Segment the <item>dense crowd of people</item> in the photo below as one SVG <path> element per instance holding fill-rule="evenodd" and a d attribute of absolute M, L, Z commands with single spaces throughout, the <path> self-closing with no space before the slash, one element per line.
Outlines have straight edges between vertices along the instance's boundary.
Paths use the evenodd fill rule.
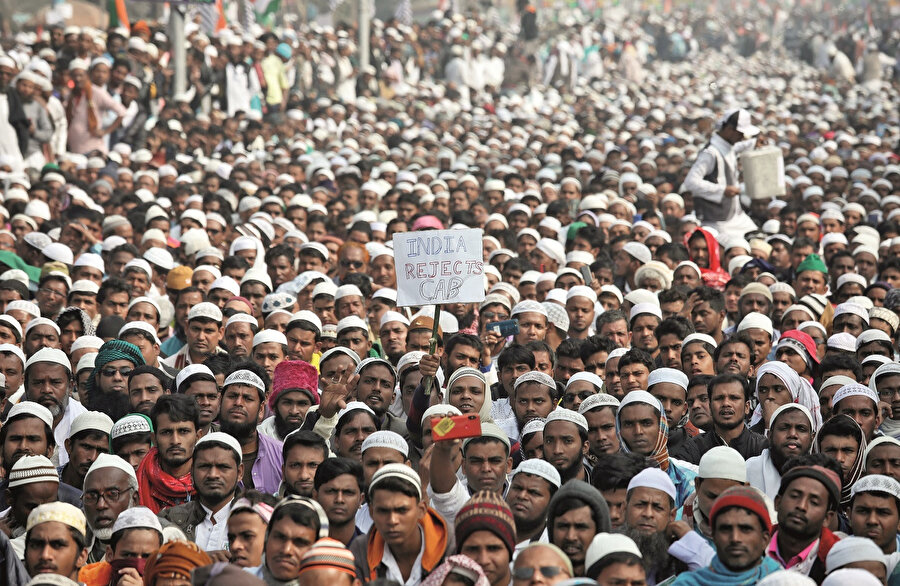
<path fill-rule="evenodd" d="M 184 39 L 169 39 L 164 23 L 135 22 L 105 30 L 45 25 L 0 41 L 0 583 L 35 586 L 344 585 L 412 586 L 900 584 L 900 121 L 897 77 L 900 30 L 887 4 L 843 8 L 838 17 L 810 2 L 791 8 L 736 4 L 715 14 L 703 7 L 637 15 L 620 7 L 592 18 L 569 6 L 556 13 L 521 1 L 512 20 L 488 6 L 483 14 L 437 13 L 421 24 L 373 20 L 366 66 L 362 66 L 353 25 L 208 26 L 202 11 L 188 19 Z M 399 232 L 482 229 L 484 301 L 400 307 L 392 237 Z M 762 187 L 745 182 L 748 164 L 765 149 L 779 153 Z M 187 92 L 175 93 L 172 42 L 187 43 Z"/>

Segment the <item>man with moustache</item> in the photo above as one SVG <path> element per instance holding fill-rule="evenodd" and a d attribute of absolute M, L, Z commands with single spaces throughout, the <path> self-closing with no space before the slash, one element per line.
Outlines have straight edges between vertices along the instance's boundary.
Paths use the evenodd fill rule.
<path fill-rule="evenodd" d="M 512 512 L 518 541 L 513 554 L 514 558 L 532 542 L 548 542 L 549 538 L 546 523 L 549 503 L 561 485 L 559 473 L 553 466 L 542 460 L 533 458 L 525 460 L 514 470 L 509 488 L 505 499 Z"/>
<path fill-rule="evenodd" d="M 768 435 L 769 445 L 760 455 L 746 460 L 747 477 L 750 485 L 760 490 L 772 499 L 776 497 L 781 484 L 781 475 L 785 465 L 792 458 L 809 454 L 816 435 L 812 415 L 806 407 L 797 403 L 787 403 L 776 410 L 770 419 Z"/>
<path fill-rule="evenodd" d="M 128 377 L 128 391 L 132 413 L 141 413 L 145 415 L 149 414 L 159 397 L 165 394 L 169 394 L 172 380 L 167 374 L 158 368 L 144 364 L 133 369 Z"/>
<path fill-rule="evenodd" d="M 328 458 L 329 452 L 326 441 L 313 431 L 299 429 L 287 435 L 285 439 L 282 452 L 283 458 L 282 482 L 277 495 L 282 498 L 294 495 L 308 497 L 312 497 L 314 492 L 314 479 L 317 471 Z"/>
<path fill-rule="evenodd" d="M 88 545 L 89 551 L 88 563 L 94 563 L 103 559 L 112 535 L 114 522 L 123 511 L 139 505 L 138 481 L 132 466 L 120 457 L 105 453 L 99 455 L 85 475 L 83 505 L 91 539 Z"/>
<path fill-rule="evenodd" d="M 716 553 L 709 566 L 681 574 L 672 584 L 690 586 L 715 586 L 734 583 L 755 584 L 766 576 L 782 569 L 777 561 L 764 555 L 771 536 L 772 526 L 764 497 L 752 487 L 739 486 L 727 489 L 715 500 L 710 512 L 710 522 L 712 529 L 712 538 L 716 547 Z"/>
<path fill-rule="evenodd" d="M 65 442 L 66 451 L 70 458 L 68 463 L 58 468 L 61 481 L 82 491 L 85 476 L 98 456 L 108 452 L 110 439 L 109 437 L 113 424 L 112 420 L 105 414 L 97 412 L 85 412 L 74 420 L 70 429 L 70 436 Z"/>
<path fill-rule="evenodd" d="M 128 376 L 133 369 L 144 364 L 144 359 L 138 347 L 122 340 L 115 339 L 104 343 L 96 357 L 94 369 L 86 385 L 84 400 L 88 410 L 103 412 L 116 421 L 130 412 L 131 404 L 127 386 Z"/>
<path fill-rule="evenodd" d="M 76 417 L 88 411 L 81 403 L 70 398 L 70 394 L 74 390 L 75 380 L 72 374 L 70 362 L 65 353 L 58 349 L 42 348 L 35 353 L 25 362 L 24 379 L 25 392 L 23 400 L 35 402 L 47 408 L 53 417 L 53 432 L 56 445 L 63 446 L 70 435 L 70 428 Z M 64 466 L 69 460 L 68 450 L 59 450 L 52 459 L 60 466 Z"/>
<path fill-rule="evenodd" d="M 258 426 L 258 431 L 282 442 L 290 433 L 300 428 L 311 406 L 319 404 L 318 383 L 318 373 L 314 367 L 303 361 L 287 360 L 280 363 L 275 367 L 271 393 L 268 398 L 268 405 L 273 414 Z"/>
<path fill-rule="evenodd" d="M 591 478 L 590 471 L 584 462 L 588 452 L 588 423 L 585 417 L 577 412 L 568 409 L 558 408 L 549 414 L 545 421 L 543 433 L 544 440 L 543 447 L 543 459 L 552 464 L 559 474 L 563 483 L 573 479 L 589 482 Z"/>
<path fill-rule="evenodd" d="M 224 380 L 219 419 L 222 432 L 234 437 L 240 443 L 242 452 L 242 479 L 244 488 L 254 488 L 263 492 L 273 494 L 278 490 L 282 477 L 281 472 L 283 463 L 281 442 L 257 431 L 257 423 L 264 412 L 266 392 L 265 371 L 255 363 L 242 363 Z"/>
<path fill-rule="evenodd" d="M 193 451 L 198 438 L 199 416 L 195 402 L 190 398 L 183 395 L 166 395 L 161 398 L 154 407 L 150 416 L 156 445 L 145 456 L 137 470 L 137 477 L 139 482 L 140 504 L 157 513 L 163 508 L 175 506 L 189 500 L 195 492 L 192 482 L 191 469 Z"/>
<path fill-rule="evenodd" d="M 655 468 L 647 468 L 639 473 L 629 482 L 626 500 L 624 534 L 633 540 L 643 554 L 643 560 L 648 583 L 657 584 L 688 569 L 686 565 L 668 554 L 669 542 L 666 528 L 675 518 L 677 511 L 675 504 L 677 494 L 675 486 L 665 472 Z"/>
<path fill-rule="evenodd" d="M 239 481 L 243 473 L 241 446 L 236 439 L 223 432 L 211 432 L 196 442 L 192 459 L 191 473 L 196 495 L 190 502 L 162 510 L 159 516 L 171 522 L 182 530 L 189 540 L 195 542 L 204 551 L 217 552 L 226 550 L 228 545 L 227 524 Z"/>
<path fill-rule="evenodd" d="M 594 536 L 598 533 L 611 531 L 611 524 L 608 506 L 601 493 L 594 487 L 579 480 L 570 480 L 559 489 L 550 501 L 547 512 L 547 530 L 550 543 L 560 548 L 571 561 L 574 571 L 573 576 L 584 576 L 586 552 Z"/>
<path fill-rule="evenodd" d="M 51 431 L 52 417 L 48 409 L 32 401 L 22 401 L 11 408 L 3 425 L 0 429 L 0 465 L 2 465 L 4 478 L 0 480 L 0 510 L 6 509 L 9 505 L 7 498 L 8 479 L 13 465 L 25 456 L 43 456 L 50 459 L 55 447 L 55 442 Z M 80 506 L 80 490 L 60 482 L 58 494 L 58 500 Z"/>

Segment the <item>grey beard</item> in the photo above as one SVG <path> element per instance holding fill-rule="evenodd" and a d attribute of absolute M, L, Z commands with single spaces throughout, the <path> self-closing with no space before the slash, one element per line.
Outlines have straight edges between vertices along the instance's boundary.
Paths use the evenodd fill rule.
<path fill-rule="evenodd" d="M 113 527 L 107 527 L 109 528 L 94 529 L 93 534 L 95 538 L 103 542 L 107 542 L 110 541 L 113 533 Z"/>

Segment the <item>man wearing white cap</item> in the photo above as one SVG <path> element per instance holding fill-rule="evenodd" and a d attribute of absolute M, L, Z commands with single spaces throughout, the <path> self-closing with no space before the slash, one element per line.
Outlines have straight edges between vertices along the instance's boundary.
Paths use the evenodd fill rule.
<path fill-rule="evenodd" d="M 162 510 L 159 516 L 170 521 L 182 530 L 190 541 L 195 542 L 202 549 L 209 552 L 227 550 L 227 522 L 238 484 L 243 475 L 242 452 L 239 442 L 233 436 L 220 432 L 211 432 L 196 442 L 191 468 L 193 485 L 197 493 L 196 498 L 186 503 Z"/>
<path fill-rule="evenodd" d="M 738 162 L 738 154 L 753 148 L 759 129 L 752 124 L 750 113 L 742 108 L 726 112 L 707 146 L 701 151 L 682 184 L 682 191 L 689 191 L 694 195 L 695 213 L 704 225 L 712 227 L 722 233 L 744 234 L 757 228 L 753 221 L 741 208 Z"/>
<path fill-rule="evenodd" d="M 540 459 L 533 458 L 524 460 L 513 472 L 511 481 L 505 499 L 513 514 L 518 542 L 513 555 L 514 559 L 525 547 L 534 542 L 550 542 L 546 525 L 547 511 L 550 501 L 562 483 L 558 472 L 551 464 Z"/>
<path fill-rule="evenodd" d="M 575 411 L 559 407 L 550 413 L 545 420 L 545 424 L 543 432 L 544 441 L 543 450 L 543 459 L 552 464 L 559 474 L 563 483 L 573 479 L 589 482 L 591 477 L 590 470 L 584 462 L 588 452 L 588 422 L 583 415 Z"/>
<path fill-rule="evenodd" d="M 22 401 L 11 408 L 3 425 L 0 429 L 0 450 L 2 450 L 2 465 L 7 477 L 0 481 L 0 510 L 9 507 L 6 498 L 10 471 L 17 461 L 25 456 L 39 455 L 50 459 L 56 446 L 51 429 L 52 417 L 49 409 L 31 401 Z M 57 500 L 80 505 L 80 495 L 78 489 L 61 483 Z"/>
<path fill-rule="evenodd" d="M 565 309 L 569 319 L 568 337 L 578 339 L 586 339 L 593 331 L 595 311 L 595 304 L 598 297 L 592 288 L 581 285 L 576 285 L 569 290 L 566 296 Z"/>
<path fill-rule="evenodd" d="M 643 566 L 642 554 L 633 540 L 626 536 L 613 533 L 599 533 L 593 539 L 587 551 L 585 559 L 585 576 L 595 580 L 600 584 L 640 584 L 646 582 L 646 573 Z"/>
<path fill-rule="evenodd" d="M 107 546 L 110 542 L 115 521 L 124 511 L 139 505 L 138 483 L 134 468 L 126 461 L 119 457 L 108 454 L 100 454 L 85 476 L 83 502 L 87 525 L 91 530 L 91 537 L 89 563 L 100 561 L 106 554 Z"/>
<path fill-rule="evenodd" d="M 4 522 L 10 531 L 13 546 L 19 559 L 24 558 L 26 524 L 29 513 L 38 505 L 57 501 L 60 483 L 57 473 L 49 459 L 43 456 L 23 456 L 10 469 L 7 487 L 9 507 L 0 514 L 0 521 Z"/>
<path fill-rule="evenodd" d="M 117 585 L 136 584 L 142 583 L 144 561 L 163 545 L 163 527 L 158 517 L 146 507 L 134 507 L 122 512 L 113 524 L 111 543 L 106 549 L 106 559 L 84 566 L 79 573 L 79 579 L 89 586 L 96 584 L 107 584 L 115 579 Z"/>
<path fill-rule="evenodd" d="M 176 353 L 163 360 L 161 363 L 169 367 L 179 370 L 190 364 L 201 363 L 211 354 L 226 352 L 218 346 L 225 332 L 222 326 L 223 316 L 221 311 L 215 304 L 208 302 L 202 302 L 192 307 L 188 313 L 187 322 L 186 339 L 187 343 Z"/>
<path fill-rule="evenodd" d="M 799 403 L 787 403 L 776 410 L 770 418 L 768 433 L 768 446 L 760 455 L 747 459 L 746 463 L 748 480 L 752 486 L 760 490 L 770 498 L 774 499 L 780 487 L 782 470 L 790 458 L 808 454 L 811 450 L 815 434 L 813 418 L 808 409 Z"/>
<path fill-rule="evenodd" d="M 25 363 L 24 400 L 36 402 L 47 408 L 53 416 L 53 424 L 54 436 L 57 446 L 63 446 L 68 438 L 70 428 L 76 418 L 87 411 L 83 404 L 69 397 L 75 388 L 69 360 L 60 349 L 42 348 L 32 355 Z M 58 461 L 60 466 L 64 466 L 69 460 L 68 449 L 59 451 L 53 459 Z"/>
<path fill-rule="evenodd" d="M 622 532 L 636 543 L 645 557 L 648 583 L 657 584 L 686 570 L 686 566 L 668 553 L 669 543 L 667 529 L 670 523 L 675 520 L 677 511 L 676 502 L 676 488 L 665 472 L 656 468 L 647 468 L 636 475 L 629 483 L 627 492 L 625 512 L 625 525 Z"/>
<path fill-rule="evenodd" d="M 695 493 L 687 499 L 684 506 L 682 520 L 673 522 L 667 527 L 673 542 L 668 551 L 673 556 L 687 564 L 692 569 L 707 566 L 711 561 L 713 551 L 708 546 L 713 544 L 712 528 L 710 524 L 710 513 L 716 497 L 730 487 L 747 485 L 747 474 L 744 459 L 738 452 L 728 446 L 717 446 L 710 449 L 700 460 L 699 471 L 695 481 Z"/>
<path fill-rule="evenodd" d="M 100 454 L 107 453 L 109 449 L 109 434 L 113 425 L 112 420 L 105 414 L 99 412 L 87 411 L 76 417 L 73 421 L 69 431 L 69 436 L 65 441 L 66 452 L 69 456 L 68 463 L 58 468 L 60 479 L 67 484 L 83 491 L 84 478 L 94 462 Z"/>
<path fill-rule="evenodd" d="M 72 580 L 77 580 L 78 571 L 86 562 L 88 555 L 86 544 L 86 526 L 85 515 L 76 507 L 67 503 L 54 502 L 40 505 L 31 511 L 28 517 L 26 528 L 25 566 L 30 575 L 35 576 L 46 573 L 64 576 Z"/>

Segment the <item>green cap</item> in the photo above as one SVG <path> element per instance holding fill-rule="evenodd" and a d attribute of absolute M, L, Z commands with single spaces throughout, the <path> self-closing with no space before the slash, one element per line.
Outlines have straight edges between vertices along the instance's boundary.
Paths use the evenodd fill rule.
<path fill-rule="evenodd" d="M 803 260 L 797 268 L 797 275 L 805 271 L 815 271 L 827 274 L 828 272 L 827 268 L 824 262 L 818 254 L 810 254 Z"/>
<path fill-rule="evenodd" d="M 574 222 L 569 225 L 567 232 L 567 241 L 573 240 L 577 233 L 580 229 L 587 226 L 588 224 L 584 222 Z"/>

